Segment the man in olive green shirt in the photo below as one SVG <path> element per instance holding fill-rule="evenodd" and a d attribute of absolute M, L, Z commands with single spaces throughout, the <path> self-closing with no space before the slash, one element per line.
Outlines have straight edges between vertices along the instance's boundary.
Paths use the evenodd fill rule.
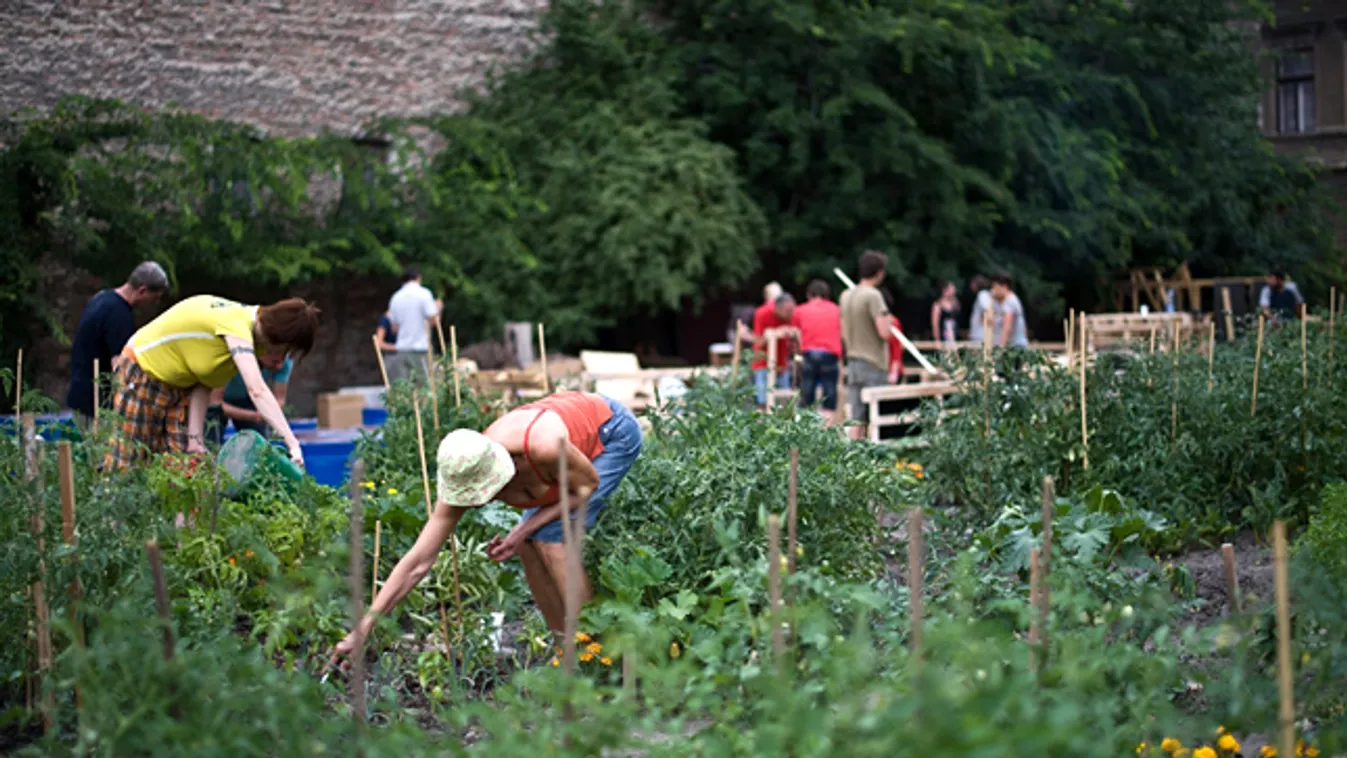
<path fill-rule="evenodd" d="M 876 251 L 866 251 L 859 259 L 859 281 L 856 287 L 843 293 L 840 302 L 843 341 L 847 357 L 846 370 L 847 396 L 852 419 L 862 425 L 850 427 L 851 439 L 864 439 L 868 422 L 868 407 L 861 400 L 861 392 L 864 388 L 888 384 L 888 340 L 890 332 L 889 311 L 877 286 L 884 279 L 888 256 Z"/>

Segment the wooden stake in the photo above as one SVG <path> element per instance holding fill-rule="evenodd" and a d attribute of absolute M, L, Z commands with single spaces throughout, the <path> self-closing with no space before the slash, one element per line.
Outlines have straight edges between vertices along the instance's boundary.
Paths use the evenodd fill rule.
<path fill-rule="evenodd" d="M 983 315 L 983 352 L 984 362 L 989 362 L 991 358 L 993 342 L 992 327 L 993 319 L 991 310 L 984 310 Z"/>
<path fill-rule="evenodd" d="M 146 551 L 151 573 L 156 609 L 162 624 L 162 643 L 164 660 L 171 661 L 174 657 L 174 639 L 172 629 L 172 618 L 167 593 L 159 547 L 156 540 L 151 539 L 146 544 Z"/>
<path fill-rule="evenodd" d="M 1157 329 L 1153 326 L 1152 326 L 1149 333 L 1149 354 L 1153 356 L 1156 351 L 1156 335 Z"/>
<path fill-rule="evenodd" d="M 100 382 L 100 362 L 98 358 L 93 358 L 93 414 L 91 424 L 91 436 L 97 433 L 97 429 L 101 403 L 100 400 L 101 391 Z"/>
<path fill-rule="evenodd" d="M 1171 387 L 1172 393 L 1171 416 L 1171 441 L 1176 440 L 1178 415 L 1179 379 L 1179 370 L 1180 330 L 1179 325 L 1176 320 L 1172 325 L 1172 370 Z"/>
<path fill-rule="evenodd" d="M 570 516 L 569 477 L 567 458 L 563 454 L 559 459 L 558 484 L 561 509 L 561 522 L 563 539 L 564 565 L 563 597 L 564 615 L 562 648 L 563 668 L 568 676 L 574 675 L 576 652 L 575 647 L 578 623 L 579 585 L 571 558 L 574 548 L 573 522 Z M 563 438 L 560 449 L 565 449 L 566 442 Z M 566 711 L 569 717 L 570 707 L 568 698 Z"/>
<path fill-rule="evenodd" d="M 1265 319 L 1261 312 L 1259 316 L 1255 361 L 1253 372 L 1252 392 L 1251 401 L 1251 417 L 1256 416 L 1259 374 L 1261 363 L 1261 358 L 1264 336 L 1264 325 Z"/>
<path fill-rule="evenodd" d="M 1222 543 L 1221 548 L 1228 599 L 1230 613 L 1235 614 L 1240 613 L 1242 608 L 1234 549 L 1232 543 Z"/>
<path fill-rule="evenodd" d="M 1030 595 L 1031 617 L 1028 641 L 1030 648 L 1030 670 L 1037 670 L 1039 657 L 1037 653 L 1040 643 L 1040 616 L 1041 602 L 1040 598 L 1041 584 L 1041 576 L 1040 553 L 1039 548 L 1030 548 Z"/>
<path fill-rule="evenodd" d="M 374 549 L 372 567 L 371 590 L 371 608 L 377 596 L 381 540 L 381 520 L 376 520 L 376 527 L 374 539 Z"/>
<path fill-rule="evenodd" d="M 358 460 L 353 463 L 350 479 L 350 537 L 349 580 L 351 611 L 351 628 L 357 628 L 364 617 L 363 590 L 363 513 L 361 499 L 361 485 L 364 473 L 364 460 Z M 358 733 L 364 725 L 366 713 L 365 643 L 363 637 L 351 654 L 352 710 Z"/>
<path fill-rule="evenodd" d="M 743 329 L 743 320 L 736 320 L 736 327 L 735 327 L 732 357 L 731 386 L 737 385 L 737 373 L 741 357 L 742 345 L 741 333 Z"/>
<path fill-rule="evenodd" d="M 63 541 L 68 548 L 72 549 L 76 546 L 75 495 L 72 446 L 68 440 L 62 440 L 58 446 L 58 462 L 60 495 L 62 504 L 62 528 Z M 74 642 L 75 646 L 83 646 L 83 634 L 78 625 L 76 606 L 81 594 L 78 578 L 74 578 L 71 583 L 68 591 L 70 603 L 68 614 L 69 621 L 75 629 Z"/>
<path fill-rule="evenodd" d="M 799 449 L 792 447 L 790 457 L 790 466 L 788 488 L 787 535 L 787 551 L 788 574 L 793 576 L 796 570 L 797 544 L 798 479 Z"/>
<path fill-rule="evenodd" d="M 436 316 L 433 320 L 439 343 L 441 355 L 448 355 L 449 353 L 446 349 L 446 345 L 442 323 L 440 316 Z M 451 332 L 453 328 L 451 324 Z"/>
<path fill-rule="evenodd" d="M 1208 347 L 1209 371 L 1207 390 L 1209 394 L 1214 386 L 1214 360 L 1215 338 L 1215 322 L 1214 318 L 1209 325 L 1209 343 Z"/>
<path fill-rule="evenodd" d="M 780 551 L 780 518 L 774 514 L 768 517 L 768 549 L 769 621 L 771 625 L 771 635 L 774 658 L 779 668 L 784 668 L 785 647 L 784 636 L 782 632 L 781 603 L 781 577 L 782 571 Z"/>
<path fill-rule="evenodd" d="M 386 390 L 391 387 L 381 346 L 377 335 L 373 335 L 372 339 L 377 358 L 381 376 Z"/>
<path fill-rule="evenodd" d="M 1233 342 L 1235 338 L 1233 312 L 1229 291 L 1227 287 L 1221 287 L 1221 295 L 1227 339 L 1228 342 Z"/>
<path fill-rule="evenodd" d="M 1308 370 L 1307 347 L 1307 312 L 1303 307 L 1300 321 L 1301 329 L 1302 369 L 1302 389 L 1308 391 Z"/>
<path fill-rule="evenodd" d="M 46 526 L 40 496 L 35 503 L 37 509 L 32 516 L 30 523 L 38 555 L 38 578 L 31 587 L 37 626 L 37 655 L 39 672 L 43 680 L 47 679 L 52 668 L 54 658 L 51 639 L 49 607 L 45 593 L 46 580 L 45 541 L 43 535 Z M 41 471 L 42 451 L 36 441 L 33 413 L 22 414 L 21 438 L 27 453 L 27 466 L 26 477 L 37 492 L 42 486 Z M 44 732 L 48 732 L 53 728 L 54 696 L 52 688 L 48 687 L 43 690 L 41 710 Z"/>
<path fill-rule="evenodd" d="M 922 650 L 923 592 L 923 561 L 922 508 L 918 507 L 910 511 L 908 521 L 908 583 L 910 598 L 910 646 L 914 660 L 920 661 Z"/>
<path fill-rule="evenodd" d="M 428 384 L 433 416 L 432 418 L 433 430 L 438 439 L 439 433 L 440 426 L 438 404 L 438 395 L 435 364 L 430 350 L 426 351 Z"/>
<path fill-rule="evenodd" d="M 413 402 L 424 495 L 428 520 L 433 516 L 433 506 L 426 454 L 423 427 L 418 395 L 414 390 L 412 396 Z M 451 566 L 454 592 L 458 616 L 457 621 L 458 638 L 461 639 L 463 623 L 461 594 L 458 579 L 458 557 L 455 535 L 450 535 L 449 540 L 451 551 Z M 448 631 L 447 618 L 444 603 L 440 600 L 439 605 L 443 638 L 447 654 L 452 646 Z"/>
<path fill-rule="evenodd" d="M 1053 519 L 1055 512 L 1055 492 L 1053 478 L 1044 476 L 1041 486 L 1042 514 L 1042 531 L 1039 552 L 1040 583 L 1037 610 L 1040 642 L 1045 661 L 1048 644 L 1048 619 L 1050 611 L 1050 591 L 1049 580 L 1051 569 L 1051 558 L 1053 539 Z"/>
<path fill-rule="evenodd" d="M 456 333 L 456 326 L 451 324 L 450 328 L 451 348 L 451 364 L 453 376 L 454 388 L 455 410 L 461 408 L 461 380 L 458 367 L 458 347 Z M 441 340 L 443 339 L 441 330 Z"/>
<path fill-rule="evenodd" d="M 1279 520 L 1273 524 L 1275 571 L 1274 576 L 1276 597 L 1277 627 L 1278 677 L 1280 700 L 1279 718 L 1280 726 L 1280 756 L 1294 756 L 1294 706 L 1293 677 L 1291 653 L 1291 628 L 1289 612 L 1289 593 L 1285 525 Z"/>
<path fill-rule="evenodd" d="M 1088 446 L 1087 401 L 1087 383 L 1086 372 L 1088 361 L 1087 340 L 1088 322 L 1082 320 L 1080 326 L 1080 339 L 1081 343 L 1079 383 L 1081 424 L 1083 447 L 1082 460 L 1084 470 L 1089 470 Z"/>
<path fill-rule="evenodd" d="M 551 394 L 551 385 L 550 376 L 548 372 L 548 365 L 545 338 L 545 330 L 543 322 L 539 322 L 537 327 L 539 343 L 539 348 L 543 381 L 543 385 L 544 393 Z"/>

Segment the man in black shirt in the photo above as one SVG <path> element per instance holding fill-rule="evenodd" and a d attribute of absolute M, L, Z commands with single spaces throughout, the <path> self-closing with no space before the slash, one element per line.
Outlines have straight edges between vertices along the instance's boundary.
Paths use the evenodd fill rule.
<path fill-rule="evenodd" d="M 145 262 L 136 267 L 124 284 L 114 289 L 102 290 L 91 299 L 82 313 L 72 346 L 70 384 L 66 405 L 86 417 L 93 416 L 93 362 L 98 359 L 101 374 L 110 375 L 113 371 L 113 362 L 135 331 L 134 308 L 140 305 L 157 303 L 168 288 L 168 278 L 163 268 L 155 262 Z M 100 404 L 105 408 L 111 408 L 111 392 L 104 392 Z"/>

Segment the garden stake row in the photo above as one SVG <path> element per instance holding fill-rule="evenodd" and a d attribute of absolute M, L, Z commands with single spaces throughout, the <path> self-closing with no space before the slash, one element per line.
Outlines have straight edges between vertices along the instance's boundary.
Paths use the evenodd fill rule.
<path fill-rule="evenodd" d="M 363 618 L 363 538 L 362 534 L 363 516 L 361 498 L 361 488 L 364 472 L 364 460 L 358 460 L 353 463 L 350 478 L 350 563 L 349 584 L 351 595 L 351 628 L 358 628 Z M 363 728 L 366 713 L 365 702 L 365 642 L 362 638 L 351 655 L 352 671 L 352 711 L 358 737 Z"/>
<path fill-rule="evenodd" d="M 1251 404 L 1251 418 L 1256 416 L 1259 376 L 1264 336 L 1265 317 L 1260 312 L 1258 323 L 1258 328 L 1255 361 L 1253 369 L 1253 374 Z"/>
<path fill-rule="evenodd" d="M 1284 522 L 1279 520 L 1273 523 L 1274 545 L 1274 574 L 1276 598 L 1278 678 L 1280 701 L 1279 721 L 1280 731 L 1280 756 L 1294 756 L 1294 694 L 1292 684 L 1291 636 L 1286 539 Z"/>
<path fill-rule="evenodd" d="M 372 565 L 371 594 L 371 608 L 377 596 L 379 571 L 381 530 L 381 520 L 376 520 L 376 526 L 374 540 L 374 549 Z"/>
<path fill-rule="evenodd" d="M 423 428 L 418 395 L 414 390 L 412 395 L 424 496 L 426 504 L 428 522 L 433 514 L 433 507 L 428 472 Z M 455 537 L 451 534 L 449 538 L 451 553 L 451 566 L 457 613 L 457 641 L 461 643 L 463 632 L 462 604 L 458 581 L 458 557 Z M 446 653 L 448 655 L 452 645 L 449 636 L 446 611 L 442 599 L 438 604 Z"/>
<path fill-rule="evenodd" d="M 771 635 L 773 655 L 779 671 L 784 671 L 785 651 L 785 643 L 782 629 L 781 606 L 781 584 L 782 564 L 780 552 L 780 518 L 774 514 L 768 517 L 768 567 L 769 611 L 768 616 L 771 627 Z"/>
<path fill-rule="evenodd" d="M 386 390 L 391 387 L 379 339 L 377 335 L 372 335 L 372 340 L 375 350 L 381 376 Z"/>
<path fill-rule="evenodd" d="M 546 349 L 544 324 L 539 321 L 537 328 L 539 343 L 539 349 L 543 381 L 543 388 L 544 394 L 551 394 L 551 389 L 550 376 L 548 370 L 547 353 Z"/>
<path fill-rule="evenodd" d="M 922 650 L 923 594 L 923 547 L 922 522 L 923 510 L 919 506 L 910 511 L 908 521 L 908 579 L 910 610 L 910 646 L 914 663 L 920 664 Z"/>
<path fill-rule="evenodd" d="M 1237 614 L 1241 612 L 1241 601 L 1234 548 L 1231 543 L 1222 543 L 1221 548 L 1230 614 Z"/>
<path fill-rule="evenodd" d="M 453 376 L 455 409 L 458 410 L 461 406 L 461 380 L 458 368 L 458 347 L 456 333 L 456 326 L 451 324 L 450 328 L 451 350 L 451 365 Z M 437 320 L 437 329 L 439 329 L 441 343 L 443 343 L 443 332 Z"/>

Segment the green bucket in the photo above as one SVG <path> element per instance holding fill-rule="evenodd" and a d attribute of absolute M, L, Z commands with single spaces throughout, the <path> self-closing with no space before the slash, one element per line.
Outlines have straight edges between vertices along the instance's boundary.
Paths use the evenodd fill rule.
<path fill-rule="evenodd" d="M 281 451 L 272 445 L 260 434 L 253 430 L 242 430 L 222 446 L 217 459 L 219 467 L 235 482 L 225 493 L 227 497 L 236 497 L 246 493 L 249 489 L 267 481 L 278 481 L 288 493 L 293 494 L 298 484 L 304 477 L 303 470 Z"/>

